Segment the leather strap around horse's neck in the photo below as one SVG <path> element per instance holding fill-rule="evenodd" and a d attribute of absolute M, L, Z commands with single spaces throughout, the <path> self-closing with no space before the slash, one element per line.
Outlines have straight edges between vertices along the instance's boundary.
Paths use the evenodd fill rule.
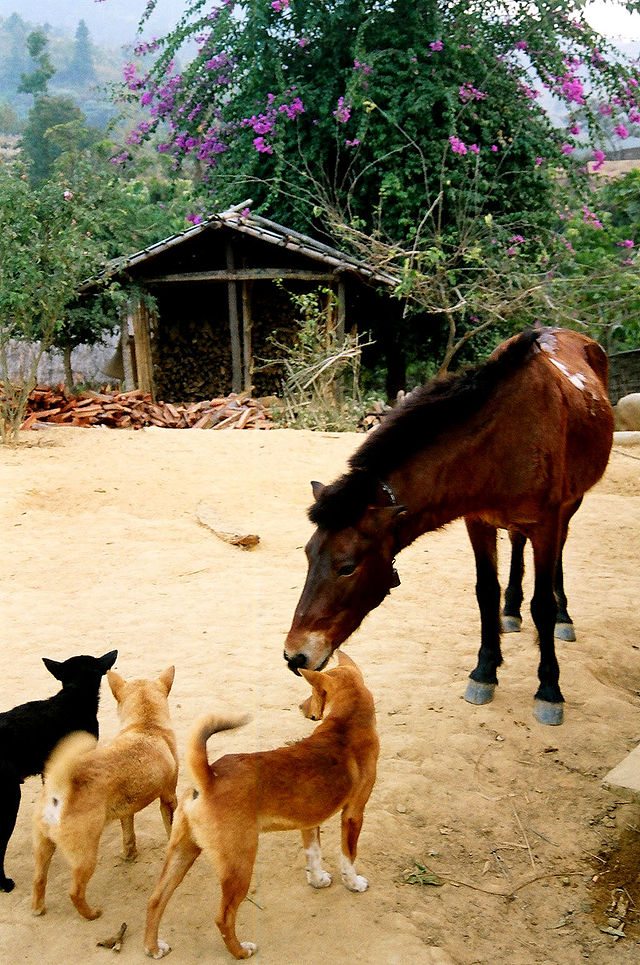
<path fill-rule="evenodd" d="M 394 492 L 390 485 L 384 481 L 380 481 L 381 488 L 385 494 L 389 497 L 391 505 L 396 506 L 397 504 L 397 500 Z"/>

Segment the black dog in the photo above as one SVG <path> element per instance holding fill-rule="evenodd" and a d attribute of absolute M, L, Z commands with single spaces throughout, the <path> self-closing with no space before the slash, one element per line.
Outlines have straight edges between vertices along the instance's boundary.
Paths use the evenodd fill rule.
<path fill-rule="evenodd" d="M 0 891 L 11 892 L 15 882 L 4 874 L 4 861 L 7 845 L 14 829 L 21 797 L 20 785 L 26 777 L 42 773 L 45 763 L 56 744 L 66 735 L 77 730 L 86 730 L 98 738 L 98 723 L 97 716 L 101 678 L 116 662 L 117 649 L 99 658 L 84 655 L 72 657 L 63 662 L 43 658 L 43 662 L 51 674 L 62 683 L 62 690 L 49 699 L 29 702 L 0 714 Z"/>

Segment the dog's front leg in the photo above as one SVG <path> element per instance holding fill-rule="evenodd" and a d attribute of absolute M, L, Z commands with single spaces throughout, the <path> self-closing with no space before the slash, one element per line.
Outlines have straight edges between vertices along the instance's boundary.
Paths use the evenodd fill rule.
<path fill-rule="evenodd" d="M 123 842 L 122 858 L 127 861 L 133 861 L 137 856 L 137 849 L 134 825 L 134 816 L 131 814 L 121 818 L 121 823 Z"/>
<path fill-rule="evenodd" d="M 355 811 L 347 805 L 342 812 L 341 839 L 342 850 L 341 857 L 341 874 L 343 882 L 350 891 L 363 892 L 368 889 L 368 881 L 366 877 L 356 874 L 355 867 L 355 860 L 357 852 L 357 845 L 363 820 L 363 814 L 362 810 Z"/>
<path fill-rule="evenodd" d="M 330 886 L 332 881 L 331 875 L 322 868 L 322 858 L 320 840 L 320 826 L 314 828 L 302 830 L 302 840 L 305 853 L 307 882 L 314 888 L 324 888 Z"/>

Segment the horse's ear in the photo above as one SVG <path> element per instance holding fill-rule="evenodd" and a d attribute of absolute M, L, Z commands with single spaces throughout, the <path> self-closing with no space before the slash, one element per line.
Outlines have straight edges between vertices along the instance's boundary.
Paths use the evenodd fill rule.
<path fill-rule="evenodd" d="M 317 481 L 311 481 L 311 484 L 314 500 L 317 501 L 325 487 L 323 484 Z"/>
<path fill-rule="evenodd" d="M 372 527 L 372 531 L 390 530 L 395 524 L 396 520 L 407 514 L 408 510 L 406 506 L 391 506 L 387 507 L 370 507 L 365 517 L 365 521 Z"/>

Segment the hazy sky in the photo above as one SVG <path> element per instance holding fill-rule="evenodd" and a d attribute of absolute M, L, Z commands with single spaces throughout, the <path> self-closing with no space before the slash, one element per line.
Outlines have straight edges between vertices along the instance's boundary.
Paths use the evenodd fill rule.
<path fill-rule="evenodd" d="M 16 11 L 25 19 L 40 23 L 49 22 L 52 26 L 63 27 L 73 34 L 80 19 L 85 19 L 94 42 L 115 45 L 134 41 L 138 19 L 146 4 L 146 0 L 106 0 L 98 3 L 94 0 L 0 0 L 0 15 L 5 17 Z M 607 35 L 620 37 L 624 40 L 640 40 L 640 14 L 629 14 L 617 4 L 596 0 L 587 7 L 587 18 L 594 27 Z M 159 0 L 152 24 L 152 32 L 161 34 L 176 23 L 185 5 L 185 0 Z"/>

